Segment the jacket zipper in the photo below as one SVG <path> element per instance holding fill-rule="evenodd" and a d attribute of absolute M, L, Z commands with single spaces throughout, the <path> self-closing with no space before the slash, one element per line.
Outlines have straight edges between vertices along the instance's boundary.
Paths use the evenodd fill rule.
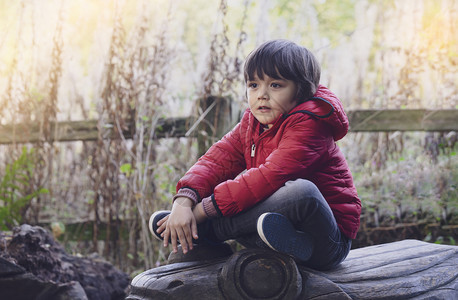
<path fill-rule="evenodd" d="M 256 143 L 259 143 L 260 140 L 264 138 L 267 134 L 265 133 L 268 131 L 263 131 L 265 132 L 262 132 L 259 136 L 256 141 L 252 141 L 251 152 L 251 158 L 254 158 L 255 156 L 256 147 Z M 254 162 L 252 160 L 252 162 L 254 166 Z M 275 122 L 278 123 L 278 122 L 279 121 Z M 270 130 L 273 128 L 269 129 Z"/>
<path fill-rule="evenodd" d="M 255 158 L 254 157 L 256 153 L 256 143 L 260 143 L 258 142 L 267 136 L 266 132 L 268 131 L 265 131 L 261 133 L 256 140 L 257 141 L 252 140 L 251 149 L 251 158 L 253 158 Z M 251 161 L 251 163 L 254 167 L 255 161 L 254 163 L 253 159 Z M 277 125 L 278 121 L 278 119 L 276 123 L 275 121 L 274 127 Z M 284 115 L 283 114 L 282 118 L 288 117 Z M 273 127 L 269 129 L 270 130 L 272 130 Z"/>

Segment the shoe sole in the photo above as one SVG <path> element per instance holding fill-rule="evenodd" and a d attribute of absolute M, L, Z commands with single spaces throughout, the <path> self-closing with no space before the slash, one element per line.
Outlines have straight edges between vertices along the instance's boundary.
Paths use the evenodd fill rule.
<path fill-rule="evenodd" d="M 151 234 L 157 239 L 161 241 L 163 241 L 163 238 L 159 235 L 157 235 L 154 231 L 154 226 L 153 222 L 157 215 L 164 213 L 170 213 L 170 211 L 164 210 L 160 210 L 162 211 L 157 211 L 155 212 L 150 216 L 149 223 L 148 227 Z"/>
<path fill-rule="evenodd" d="M 257 225 L 257 230 L 260 237 L 268 247 L 278 252 L 292 256 L 300 261 L 306 261 L 310 258 L 311 254 L 310 244 L 308 243 L 308 239 L 305 233 L 298 232 L 287 218 L 280 214 L 274 213 L 264 213 L 258 218 Z"/>

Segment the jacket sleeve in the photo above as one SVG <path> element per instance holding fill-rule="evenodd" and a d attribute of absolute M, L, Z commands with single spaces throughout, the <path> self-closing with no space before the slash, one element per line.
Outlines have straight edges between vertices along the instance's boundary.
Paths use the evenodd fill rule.
<path fill-rule="evenodd" d="M 310 117 L 301 115 L 297 115 L 284 122 L 291 122 L 286 128 L 277 149 L 275 149 L 259 167 L 250 169 L 233 180 L 229 180 L 220 184 L 215 188 L 214 197 L 214 202 L 223 216 L 231 216 L 251 207 L 257 203 L 267 198 L 286 183 L 287 181 L 299 178 L 310 178 L 316 169 L 328 155 L 327 149 L 334 143 L 330 130 L 319 121 Z"/>
<path fill-rule="evenodd" d="M 224 181 L 235 177 L 247 167 L 243 155 L 242 146 L 242 142 L 240 138 L 240 130 L 241 124 L 239 123 L 219 141 L 210 147 L 208 151 L 194 164 L 178 182 L 176 189 L 178 191 L 182 188 L 189 188 L 195 191 L 200 199 L 207 197 L 213 194 L 214 188 L 220 183 Z"/>

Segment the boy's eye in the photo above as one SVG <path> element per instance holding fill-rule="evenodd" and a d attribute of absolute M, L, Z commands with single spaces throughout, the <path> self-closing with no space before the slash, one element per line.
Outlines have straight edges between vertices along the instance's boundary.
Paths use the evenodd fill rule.
<path fill-rule="evenodd" d="M 248 86 L 250 88 L 256 88 L 257 86 L 257 84 L 255 83 L 249 83 Z"/>
<path fill-rule="evenodd" d="M 274 88 L 278 88 L 282 86 L 281 85 L 277 83 L 273 83 L 270 85 Z"/>

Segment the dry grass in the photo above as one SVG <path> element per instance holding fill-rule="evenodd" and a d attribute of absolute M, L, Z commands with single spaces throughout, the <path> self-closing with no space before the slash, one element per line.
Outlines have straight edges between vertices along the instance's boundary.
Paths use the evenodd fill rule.
<path fill-rule="evenodd" d="M 64 239 L 69 251 L 88 253 L 96 250 L 127 272 L 151 267 L 164 260 L 166 253 L 148 234 L 146 221 L 152 211 L 169 207 L 176 182 L 195 160 L 198 151 L 196 139 L 156 139 L 154 133 L 158 117 L 177 115 L 202 114 L 206 107 L 199 101 L 210 96 L 232 97 L 243 108 L 244 94 L 240 67 L 246 54 L 256 44 L 268 38 L 290 38 L 313 49 L 323 64 L 323 83 L 331 87 L 342 99 L 347 108 L 456 108 L 458 100 L 457 67 L 457 2 L 451 0 L 440 3 L 425 0 L 414 10 L 418 2 L 404 1 L 400 4 L 359 1 L 349 3 L 289 1 L 283 6 L 272 4 L 270 10 L 256 2 L 243 1 L 233 2 L 183 1 L 179 6 L 170 1 L 85 1 L 81 7 L 69 1 L 57 6 L 50 2 L 20 1 L 12 5 L 0 1 L 0 43 L 0 56 L 8 58 L 0 66 L 0 123 L 40 123 L 42 130 L 41 141 L 33 146 L 38 156 L 30 186 L 35 189 L 46 187 L 51 193 L 34 198 L 24 215 L 29 223 L 94 221 L 90 241 L 70 241 L 68 235 Z M 348 159 L 368 217 L 375 226 L 387 215 L 397 222 L 421 218 L 422 212 L 429 211 L 442 222 L 456 223 L 457 191 L 456 133 L 395 133 L 353 133 L 340 143 Z M 114 125 L 117 137 L 99 137 L 97 142 L 51 143 L 50 122 L 56 120 L 98 118 L 100 128 Z M 0 148 L 1 169 L 20 155 L 21 145 L 12 144 Z M 337 29 L 329 25 L 333 12 L 341 12 L 335 17 L 346 26 Z M 122 128 L 134 130 L 134 137 L 128 141 L 122 137 Z"/>

